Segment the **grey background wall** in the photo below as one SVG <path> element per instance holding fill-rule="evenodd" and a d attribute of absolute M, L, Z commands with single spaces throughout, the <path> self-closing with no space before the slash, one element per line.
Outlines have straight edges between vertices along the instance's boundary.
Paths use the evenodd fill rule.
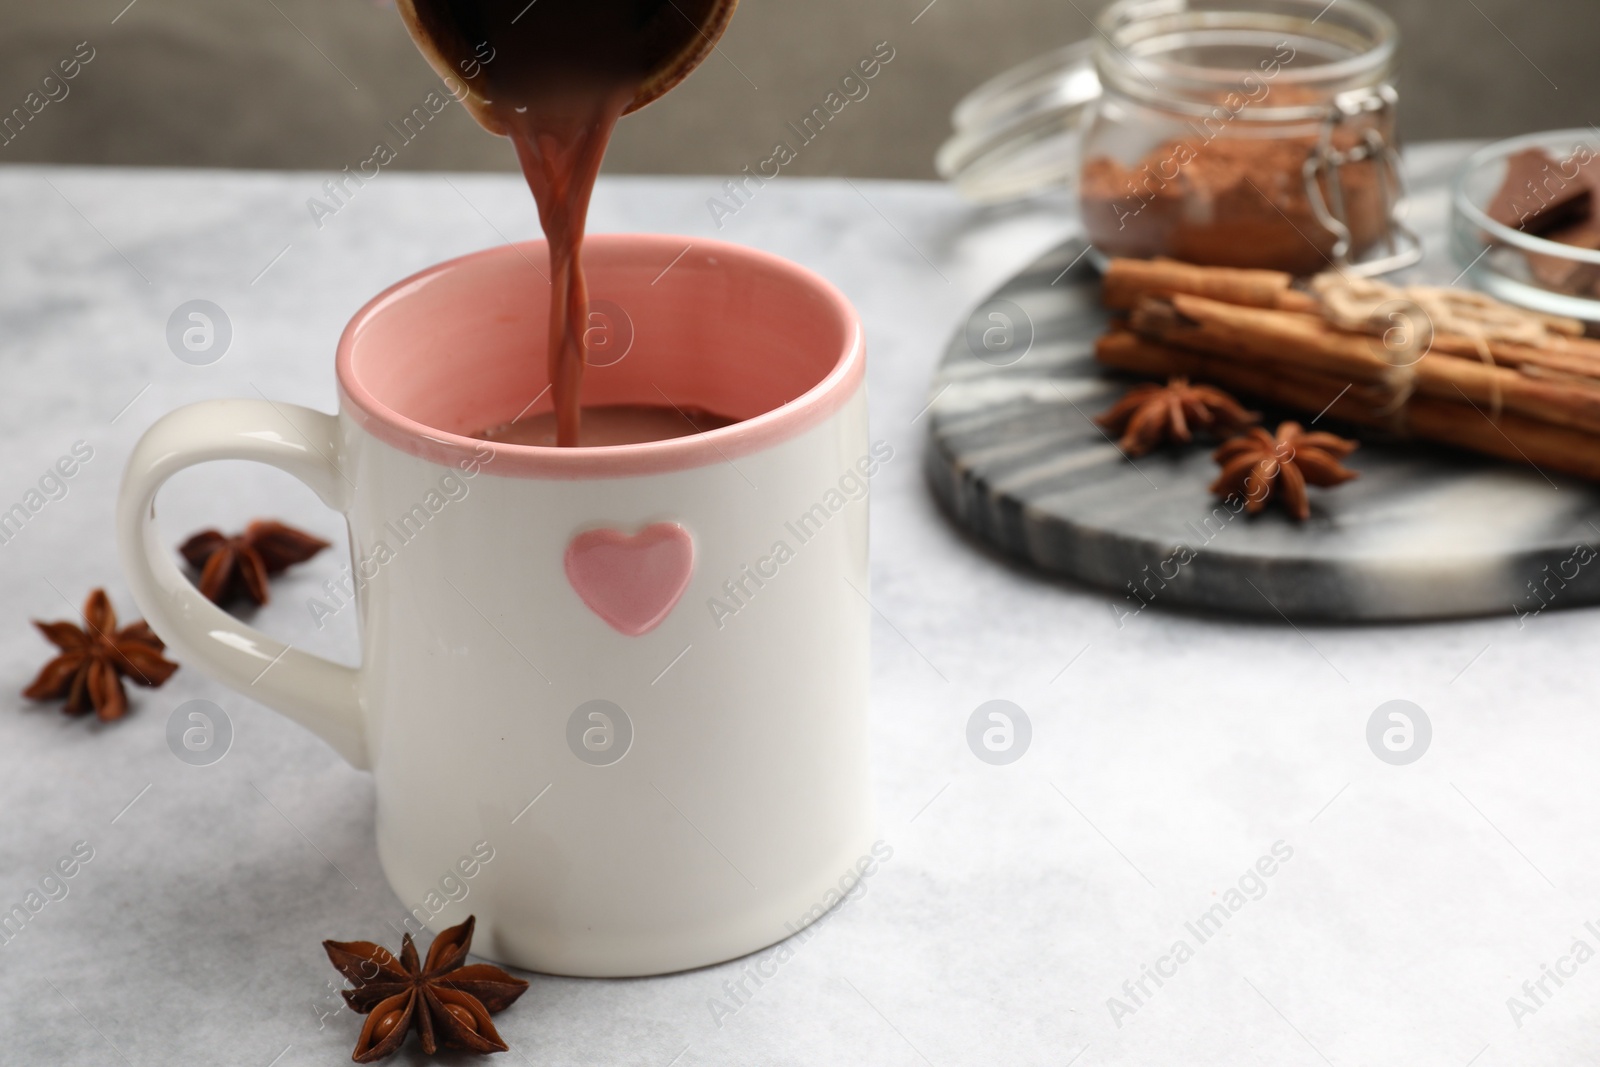
<path fill-rule="evenodd" d="M 396 140 L 385 124 L 410 112 L 438 84 L 410 43 L 389 0 L 133 0 L 0 0 L 0 114 L 8 113 L 81 41 L 95 50 L 64 99 L 48 104 L 0 154 L 5 161 L 336 169 L 368 159 L 377 140 Z M 766 157 L 788 121 L 807 113 L 877 42 L 888 41 L 896 53 L 862 102 L 851 104 L 787 173 L 930 178 L 932 154 L 947 131 L 949 108 L 993 72 L 1089 33 L 1096 0 L 934 0 L 769 0 L 745 0 L 719 50 L 684 86 L 621 125 L 606 165 L 613 172 L 728 173 Z M 1400 22 L 1404 38 L 1403 136 L 1413 139 L 1502 135 L 1527 130 L 1600 123 L 1600 4 L 1592 0 L 1377 0 Z M 509 169 L 511 153 L 452 104 L 400 153 L 393 166 L 410 169 Z"/>

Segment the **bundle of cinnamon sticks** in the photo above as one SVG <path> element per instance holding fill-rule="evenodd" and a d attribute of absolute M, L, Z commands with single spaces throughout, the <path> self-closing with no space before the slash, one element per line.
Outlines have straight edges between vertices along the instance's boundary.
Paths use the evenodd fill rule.
<path fill-rule="evenodd" d="M 1273 404 L 1407 437 L 1445 444 L 1545 469 L 1600 480 L 1600 341 L 1584 337 L 1581 323 L 1522 310 L 1454 290 L 1400 290 L 1323 275 L 1301 289 L 1290 275 L 1275 272 L 1192 266 L 1167 260 L 1113 260 L 1104 280 L 1103 302 L 1123 315 L 1097 344 L 1096 357 L 1104 366 L 1153 377 L 1190 376 Z M 1369 304 L 1370 318 L 1350 319 L 1351 297 Z M 1466 315 L 1455 314 L 1451 300 L 1469 302 Z"/>

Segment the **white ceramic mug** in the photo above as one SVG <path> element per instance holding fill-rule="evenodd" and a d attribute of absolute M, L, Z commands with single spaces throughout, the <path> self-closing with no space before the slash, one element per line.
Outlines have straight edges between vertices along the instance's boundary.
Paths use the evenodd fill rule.
<path fill-rule="evenodd" d="M 696 436 L 627 446 L 569 449 L 491 444 L 465 436 L 547 406 L 543 242 L 500 247 L 430 268 L 382 293 L 353 319 L 338 346 L 339 415 L 260 400 L 214 400 L 177 410 L 155 423 L 132 453 L 119 499 L 118 538 L 124 569 L 142 613 L 180 659 L 302 723 L 376 779 L 378 857 L 416 924 L 438 929 L 477 914 L 479 951 L 526 969 L 581 976 L 645 975 L 724 961 L 781 940 L 837 899 L 874 839 L 868 756 L 867 481 L 893 450 L 868 443 L 861 323 L 841 293 L 805 269 L 762 252 L 704 239 L 600 235 L 585 243 L 597 349 L 612 353 L 585 373 L 585 404 L 662 403 L 723 413 L 740 421 Z M 179 469 L 219 458 L 257 460 L 294 474 L 348 520 L 363 664 L 350 669 L 271 639 L 201 598 L 155 531 L 154 497 Z"/>

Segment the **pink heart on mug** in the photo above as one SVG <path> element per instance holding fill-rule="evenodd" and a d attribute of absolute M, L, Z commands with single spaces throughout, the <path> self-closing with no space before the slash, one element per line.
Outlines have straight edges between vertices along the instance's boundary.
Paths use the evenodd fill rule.
<path fill-rule="evenodd" d="M 630 537 L 610 528 L 591 529 L 575 536 L 567 547 L 564 560 L 566 574 L 573 589 L 594 613 L 615 629 L 628 636 L 640 636 L 655 628 L 670 614 L 688 586 L 694 567 L 694 545 L 688 530 L 676 523 L 664 522 L 649 525 Z"/>

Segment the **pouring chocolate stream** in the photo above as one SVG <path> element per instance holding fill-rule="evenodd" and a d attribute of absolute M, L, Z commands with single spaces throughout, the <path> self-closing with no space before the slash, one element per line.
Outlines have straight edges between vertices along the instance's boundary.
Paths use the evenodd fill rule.
<path fill-rule="evenodd" d="M 400 12 L 420 49 L 439 73 L 465 82 L 467 110 L 490 132 L 509 137 L 535 200 L 549 248 L 551 290 L 547 356 L 559 446 L 580 444 L 581 396 L 588 296 L 581 259 L 587 209 L 605 150 L 618 118 L 656 99 L 681 81 L 709 54 L 732 16 L 735 0 L 402 0 Z"/>

